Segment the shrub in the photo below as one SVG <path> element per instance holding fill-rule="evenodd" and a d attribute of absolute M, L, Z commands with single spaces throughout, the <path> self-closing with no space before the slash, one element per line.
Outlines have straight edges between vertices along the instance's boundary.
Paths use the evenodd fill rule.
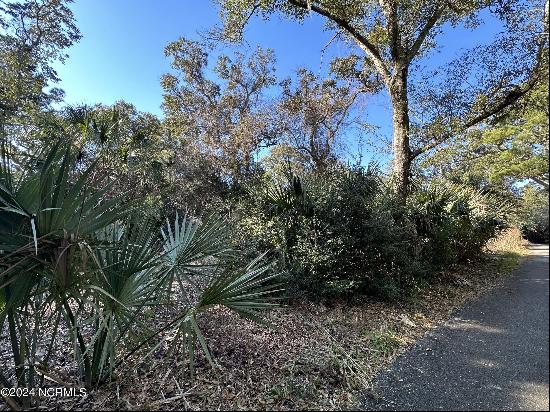
<path fill-rule="evenodd" d="M 266 175 L 248 189 L 248 194 L 238 207 L 238 239 L 254 250 L 274 249 L 279 252 L 282 264 L 288 272 L 294 291 L 320 297 L 324 297 L 367 292 L 387 298 L 395 298 L 447 265 L 472 258 L 480 254 L 487 241 L 496 235 L 507 212 L 495 197 L 476 190 L 443 181 L 417 188 L 405 203 L 386 186 L 375 168 L 353 168 L 337 165 L 323 171 L 309 172 L 300 177 L 290 174 L 281 183 Z"/>
<path fill-rule="evenodd" d="M 549 203 L 548 192 L 543 190 L 538 190 L 531 186 L 527 186 L 524 190 L 520 202 L 520 206 L 517 214 L 516 221 L 517 226 L 521 229 L 524 237 L 531 242 L 536 243 L 549 243 Z"/>
<path fill-rule="evenodd" d="M 312 295 L 324 296 L 348 294 L 358 291 L 373 291 L 387 295 L 395 296 L 403 285 L 410 281 L 415 267 L 416 246 L 414 228 L 400 204 L 390 190 L 385 187 L 376 169 L 349 168 L 339 165 L 324 171 L 311 172 L 301 177 L 289 175 L 285 181 L 279 183 L 266 176 L 255 185 L 249 188 L 248 195 L 240 205 L 239 231 L 241 240 L 246 239 L 254 247 L 268 249 L 273 248 L 279 251 L 283 264 L 289 272 L 295 290 L 304 291 Z"/>
<path fill-rule="evenodd" d="M 231 264 L 234 252 L 228 248 L 226 223 L 218 218 L 198 220 L 179 216 L 163 225 L 142 213 L 136 205 L 126 201 L 124 196 L 108 197 L 109 184 L 98 190 L 89 183 L 95 165 L 79 173 L 76 160 L 69 149 L 57 145 L 37 162 L 15 168 L 5 152 L 1 153 L 0 176 L 0 329 L 4 334 L 6 321 L 13 358 L 17 386 L 33 388 L 39 380 L 36 365 L 47 369 L 58 335 L 64 332 L 70 334 L 81 379 L 88 386 L 99 384 L 109 379 L 122 360 L 145 346 L 162 343 L 161 335 L 169 330 L 174 334 L 171 349 L 185 353 L 192 370 L 195 346 L 200 346 L 210 362 L 210 356 L 196 319 L 199 314 L 222 305 L 248 318 L 258 320 L 259 310 L 275 306 L 270 301 L 274 290 L 272 265 L 260 257 L 242 266 Z M 145 321 L 149 312 L 159 308 L 172 309 L 162 325 L 148 325 Z M 0 380 L 5 386 L 10 379 L 2 368 Z M 191 298 L 186 298 L 192 284 L 197 289 Z M 29 407 L 29 399 L 23 399 L 25 407 Z"/>
<path fill-rule="evenodd" d="M 480 190 L 443 181 L 435 181 L 426 186 L 418 188 L 408 199 L 408 206 L 412 219 L 415 223 L 422 248 L 422 260 L 434 268 L 440 268 L 452 263 L 469 259 L 479 255 L 486 243 L 497 235 L 498 231 L 504 227 L 506 218 L 509 213 L 509 207 L 506 203 L 495 197 Z"/>
<path fill-rule="evenodd" d="M 516 227 L 510 227 L 500 232 L 498 236 L 492 239 L 487 243 L 486 248 L 489 253 L 502 254 L 510 253 L 518 255 L 523 255 L 526 251 L 526 247 L 527 243 L 523 237 L 521 231 Z"/>

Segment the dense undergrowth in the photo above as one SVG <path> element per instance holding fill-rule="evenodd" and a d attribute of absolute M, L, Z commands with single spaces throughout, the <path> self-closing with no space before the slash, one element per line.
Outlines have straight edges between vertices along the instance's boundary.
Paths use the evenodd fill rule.
<path fill-rule="evenodd" d="M 68 336 L 75 362 L 71 376 L 89 389 L 109 381 L 123 361 L 137 352 L 145 360 L 165 341 L 166 333 L 170 332 L 170 350 L 184 357 L 193 377 L 196 346 L 200 347 L 207 358 L 212 359 L 197 321 L 197 315 L 224 306 L 245 317 L 261 322 L 259 310 L 276 306 L 271 300 L 278 289 L 277 270 L 262 254 L 244 263 L 234 264 L 240 252 L 229 247 L 229 235 L 222 217 L 197 218 L 176 215 L 164 223 L 155 218 L 143 207 L 123 193 L 111 197 L 109 191 L 112 185 L 105 178 L 92 180 L 96 163 L 82 169 L 70 145 L 57 144 L 44 152 L 18 162 L 4 149 L 0 169 L 0 327 L 9 337 L 13 369 L 0 369 L 0 383 L 5 387 L 33 388 L 44 383 L 45 376 L 58 365 L 52 363 L 58 342 Z M 10 401 L 28 408 L 34 403 L 32 396 L 18 396 Z M 167 307 L 173 310 L 157 323 L 150 322 Z"/>
<path fill-rule="evenodd" d="M 175 354 L 169 354 L 166 345 L 161 345 L 153 357 L 142 361 L 137 357 L 128 358 L 110 381 L 96 389 L 90 390 L 85 398 L 61 399 L 41 399 L 41 407 L 46 409 L 111 410 L 115 409 L 166 410 L 327 410 L 355 409 L 367 392 L 371 393 L 372 378 L 415 341 L 448 317 L 451 310 L 478 296 L 506 278 L 506 274 L 518 265 L 526 251 L 518 229 L 508 229 L 488 244 L 484 254 L 475 264 L 459 264 L 447 269 L 412 295 L 390 302 L 364 296 L 359 300 L 339 299 L 323 302 L 307 300 L 297 301 L 283 309 L 269 312 L 265 317 L 273 327 L 269 328 L 249 322 L 226 310 L 214 311 L 201 315 L 198 320 L 217 366 L 213 369 L 200 353 L 196 360 L 196 379 L 192 382 L 184 368 L 185 362 Z M 56 377 L 69 382 L 64 367 L 56 370 Z M 65 357 L 59 352 L 56 358 L 61 362 Z M 56 386 L 51 380 L 47 385 Z M 62 340 L 57 347 L 65 345 Z"/>
<path fill-rule="evenodd" d="M 413 290 L 437 275 L 443 267 L 477 258 L 489 239 L 493 238 L 505 227 L 511 208 L 508 203 L 491 194 L 473 188 L 444 181 L 418 182 L 405 202 L 396 194 L 375 168 L 353 168 L 337 165 L 329 169 L 298 176 L 290 173 L 278 181 L 266 175 L 254 185 L 249 186 L 247 194 L 238 204 L 236 230 L 241 245 L 250 250 L 274 250 L 278 252 L 280 263 L 288 274 L 288 282 L 291 292 L 298 295 L 305 293 L 311 297 L 331 297 L 370 294 L 389 299 L 394 299 Z"/>
<path fill-rule="evenodd" d="M 423 286 L 437 279 L 443 269 L 479 258 L 488 241 L 504 229 L 509 211 L 500 199 L 476 189 L 443 181 L 418 182 L 406 200 L 394 193 L 389 182 L 374 168 L 349 167 L 338 163 L 325 170 L 278 178 L 263 172 L 247 186 L 245 193 L 226 202 L 232 211 L 229 217 L 222 207 L 215 216 L 196 218 L 157 208 L 131 193 L 111 191 L 113 183 L 96 174 L 97 162 L 82 165 L 73 146 L 59 143 L 33 156 L 12 158 L 5 150 L 1 170 L 0 246 L 1 306 L 0 319 L 2 330 L 9 338 L 13 369 L 1 371 L 2 386 L 34 387 L 59 366 L 54 353 L 60 340 L 71 346 L 75 363 L 67 376 L 91 389 L 110 382 L 120 367 L 132 357 L 144 361 L 160 351 L 186 359 L 183 365 L 194 375 L 195 351 L 199 348 L 211 365 L 215 364 L 197 319 L 200 314 L 223 306 L 261 324 L 260 310 L 276 307 L 275 298 L 346 299 L 371 295 L 383 300 L 394 300 L 417 294 Z M 12 401 L 27 407 L 34 404 L 35 399 L 24 397 Z"/>

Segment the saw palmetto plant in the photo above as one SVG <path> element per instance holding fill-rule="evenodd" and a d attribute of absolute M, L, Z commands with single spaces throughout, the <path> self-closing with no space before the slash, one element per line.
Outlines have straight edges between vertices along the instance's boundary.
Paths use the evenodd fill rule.
<path fill-rule="evenodd" d="M 237 267 L 234 257 L 238 252 L 228 247 L 227 224 L 220 218 L 195 219 L 179 215 L 163 224 L 150 217 L 122 194 L 113 197 L 109 190 L 112 181 L 94 175 L 94 163 L 83 171 L 69 145 L 58 144 L 43 153 L 14 161 L 4 143 L 2 147 L 0 171 L 0 333 L 9 335 L 14 368 L 12 372 L 2 367 L 0 378 L 4 386 L 34 387 L 52 366 L 52 355 L 61 336 L 70 337 L 80 378 L 86 386 L 97 385 L 109 379 L 128 356 L 146 356 L 162 344 L 167 331 L 172 331 L 171 348 L 185 353 L 192 372 L 196 347 L 200 347 L 209 361 L 213 362 L 197 320 L 197 314 L 224 306 L 250 319 L 262 322 L 261 311 L 277 306 L 274 300 L 278 288 L 274 265 L 261 256 L 244 267 Z M 171 309 L 163 312 L 163 321 L 148 322 L 161 307 Z"/>

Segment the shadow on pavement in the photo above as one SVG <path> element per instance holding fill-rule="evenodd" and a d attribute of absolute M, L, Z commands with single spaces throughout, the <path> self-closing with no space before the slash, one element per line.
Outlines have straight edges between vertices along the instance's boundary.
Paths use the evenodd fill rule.
<path fill-rule="evenodd" d="M 364 404 L 365 409 L 386 410 L 548 410 L 548 365 L 549 321 L 548 246 L 533 245 L 531 249 L 533 256 L 523 263 L 505 285 L 455 313 L 455 317 L 416 344 L 411 350 L 398 358 L 388 370 L 375 379 L 375 391 L 378 399 L 366 398 Z"/>

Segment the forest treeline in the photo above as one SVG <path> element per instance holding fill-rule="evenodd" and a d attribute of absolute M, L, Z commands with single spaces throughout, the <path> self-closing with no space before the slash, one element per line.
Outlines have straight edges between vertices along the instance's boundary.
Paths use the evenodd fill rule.
<path fill-rule="evenodd" d="M 262 311 L 298 299 L 324 300 L 372 295 L 391 300 L 410 295 L 455 263 L 479 260 L 487 243 L 507 227 L 518 226 L 531 241 L 548 242 L 548 2 L 418 1 L 219 1 L 222 19 L 208 40 L 181 38 L 169 43 L 164 51 L 172 69 L 161 78 L 163 117 L 139 111 L 129 102 L 88 106 L 65 104 L 53 63 L 64 60 L 81 35 L 67 0 L 26 0 L 0 3 L 0 325 L 11 352 L 10 368 L 0 368 L 0 383 L 6 387 L 35 387 L 56 364 L 49 363 L 63 333 L 70 337 L 76 362 L 74 376 L 89 387 L 102 384 L 129 356 L 149 356 L 164 343 L 166 331 L 173 332 L 168 348 L 186 356 L 192 374 L 196 346 L 212 361 L 197 319 L 200 313 L 224 306 L 254 321 L 263 322 Z M 278 15 L 300 22 L 313 12 L 323 16 L 337 39 L 348 45 L 350 55 L 335 57 L 325 78 L 303 68 L 287 79 L 278 78 L 275 52 L 260 47 L 250 50 L 236 46 L 251 15 Z M 349 154 L 349 138 L 376 139 L 364 121 L 368 96 L 387 92 L 394 117 L 390 165 L 364 164 Z M 436 69 L 425 65 L 443 27 L 483 25 L 481 11 L 489 12 L 504 28 L 494 39 Z M 34 400 L 24 397 L 6 401 L 29 406 Z"/>

